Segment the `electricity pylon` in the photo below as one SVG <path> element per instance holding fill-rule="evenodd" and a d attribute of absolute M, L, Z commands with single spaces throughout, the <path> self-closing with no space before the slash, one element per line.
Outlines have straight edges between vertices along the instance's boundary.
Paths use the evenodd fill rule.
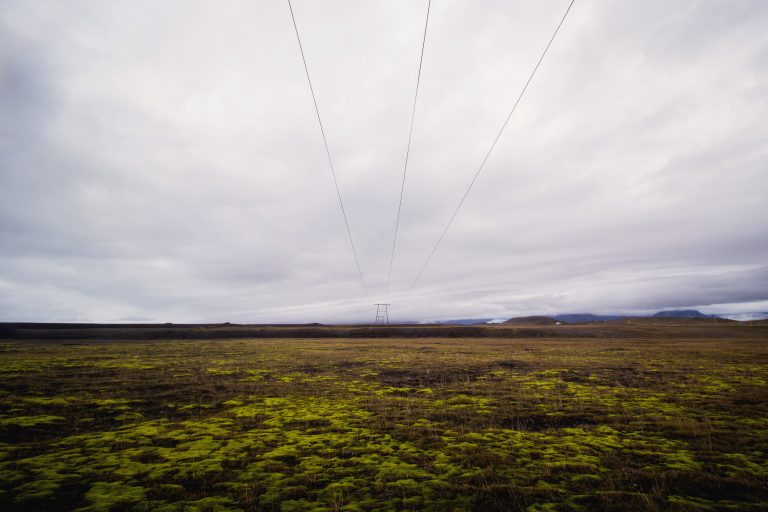
<path fill-rule="evenodd" d="M 376 303 L 377 311 L 376 315 L 375 324 L 389 324 L 388 309 L 389 303 Z"/>

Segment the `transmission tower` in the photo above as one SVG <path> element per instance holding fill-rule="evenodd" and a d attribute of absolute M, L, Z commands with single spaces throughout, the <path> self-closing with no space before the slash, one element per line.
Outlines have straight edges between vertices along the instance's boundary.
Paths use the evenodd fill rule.
<path fill-rule="evenodd" d="M 389 324 L 388 309 L 390 303 L 376 303 L 377 311 L 376 315 L 375 324 Z"/>

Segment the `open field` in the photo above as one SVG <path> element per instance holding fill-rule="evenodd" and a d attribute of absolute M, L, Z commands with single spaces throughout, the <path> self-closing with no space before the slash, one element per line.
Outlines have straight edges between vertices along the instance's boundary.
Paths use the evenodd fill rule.
<path fill-rule="evenodd" d="M 507 338 L 492 334 L 482 338 L 440 337 L 359 339 L 350 331 L 342 338 L 114 340 L 81 334 L 65 340 L 0 339 L 0 510 L 177 511 L 254 510 L 302 511 L 307 510 L 768 510 L 768 328 L 764 326 L 673 326 L 669 324 L 508 331 Z"/>

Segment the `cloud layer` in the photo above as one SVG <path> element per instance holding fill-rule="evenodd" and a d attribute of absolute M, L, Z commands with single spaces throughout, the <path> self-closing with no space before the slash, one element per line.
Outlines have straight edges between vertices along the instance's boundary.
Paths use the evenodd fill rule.
<path fill-rule="evenodd" d="M 286 4 L 282 2 L 32 2 L 5 0 L 0 11 L 0 320 L 319 322 L 372 320 L 374 302 L 383 300 L 426 4 L 419 2 L 294 1 L 294 7 L 370 297 L 364 299 L 340 214 Z M 391 294 L 393 319 L 500 317 L 534 313 L 650 311 L 670 307 L 700 307 L 709 312 L 768 311 L 768 41 L 768 4 L 761 1 L 578 1 L 436 256 L 409 297 L 404 295 L 457 204 L 568 3 L 435 0 L 432 9 Z"/>

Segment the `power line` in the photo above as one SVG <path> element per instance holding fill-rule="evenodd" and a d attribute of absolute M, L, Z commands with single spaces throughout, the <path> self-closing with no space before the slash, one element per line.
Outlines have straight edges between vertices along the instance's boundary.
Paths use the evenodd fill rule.
<path fill-rule="evenodd" d="M 424 272 L 442 241 L 469 193 L 501 136 L 509 121 L 516 109 L 538 69 L 565 20 L 573 5 L 576 0 L 571 0 L 566 10 L 533 70 L 513 106 L 483 159 L 473 178 L 446 226 L 416 277 L 410 286 L 407 293 L 410 294 Z"/>
<path fill-rule="evenodd" d="M 334 167 L 325 132 L 322 122 L 315 93 L 312 84 L 304 52 L 292 7 L 291 0 L 287 0 L 289 7 L 306 75 L 313 101 L 316 114 L 325 148 L 339 203 L 355 262 L 364 293 L 367 299 L 368 294 L 351 232 Z"/>
<path fill-rule="evenodd" d="M 431 5 L 431 0 L 428 0 L 427 10 L 420 57 L 414 98 L 406 153 L 399 200 L 396 220 L 393 240 L 386 285 L 386 293 L 389 294 L 391 277 L 400 218 L 405 185 L 414 124 L 420 81 L 428 24 Z"/>

